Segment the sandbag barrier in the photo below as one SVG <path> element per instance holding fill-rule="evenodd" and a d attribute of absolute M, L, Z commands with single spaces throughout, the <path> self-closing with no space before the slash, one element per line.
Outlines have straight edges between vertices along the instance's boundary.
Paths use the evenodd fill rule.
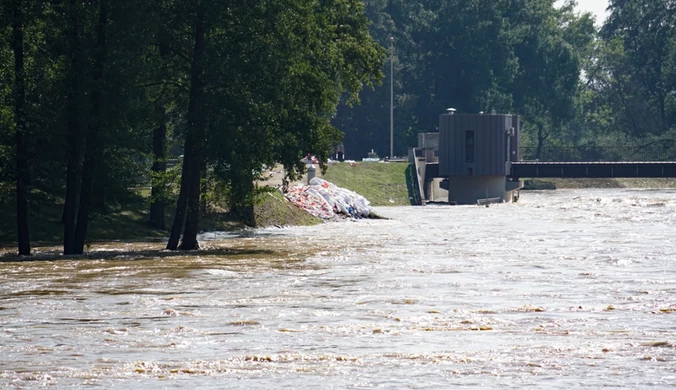
<path fill-rule="evenodd" d="M 369 217 L 371 213 L 370 204 L 368 200 L 362 196 L 352 191 L 337 186 L 320 178 L 313 178 L 310 182 L 308 186 L 300 186 L 289 188 L 285 196 L 291 202 L 313 215 L 326 220 L 333 219 L 339 217 L 364 218 Z"/>

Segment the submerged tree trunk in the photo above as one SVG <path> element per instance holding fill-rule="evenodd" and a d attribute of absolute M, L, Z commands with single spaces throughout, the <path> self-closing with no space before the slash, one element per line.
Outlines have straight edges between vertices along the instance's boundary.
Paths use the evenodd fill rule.
<path fill-rule="evenodd" d="M 186 250 L 198 249 L 197 235 L 199 226 L 200 169 L 203 158 L 202 149 L 204 142 L 206 123 L 204 109 L 202 102 L 204 93 L 203 77 L 204 67 L 205 35 L 205 28 L 204 23 L 205 11 L 202 2 L 197 2 L 196 6 L 193 55 L 192 54 L 190 96 L 187 116 L 188 122 L 184 153 L 183 167 L 181 181 L 181 187 L 176 212 L 169 239 L 167 249 L 173 250 L 177 249 L 181 229 L 185 223 L 182 242 L 179 249 Z"/>
<path fill-rule="evenodd" d="M 89 146 L 85 155 L 85 162 L 83 170 L 81 188 L 79 209 L 77 215 L 76 223 L 74 231 L 72 250 L 72 254 L 83 254 L 84 248 L 88 226 L 89 214 L 92 204 L 92 200 L 94 167 L 91 166 L 94 160 L 94 152 L 92 149 L 96 146 Z M 88 142 L 94 143 L 96 138 L 90 135 Z M 90 129 L 90 131 L 98 131 Z"/>
<path fill-rule="evenodd" d="M 83 170 L 80 200 L 80 204 L 74 236 L 73 251 L 77 254 L 83 254 L 88 228 L 89 214 L 94 205 L 95 179 L 102 182 L 100 165 L 103 158 L 103 147 L 101 138 L 102 116 L 102 98 L 104 78 L 103 74 L 106 58 L 106 44 L 107 0 L 99 0 L 99 18 L 96 28 L 96 51 L 94 64 L 93 85 L 91 96 L 92 105 L 91 112 L 92 116 L 88 131 L 86 144 L 85 159 Z"/>
<path fill-rule="evenodd" d="M 199 232 L 200 206 L 200 186 L 201 170 L 198 164 L 193 161 L 190 181 L 189 186 L 190 186 L 187 207 L 186 221 L 182 239 L 179 249 L 184 250 L 192 250 L 199 249 L 199 244 L 197 240 L 197 235 Z"/>
<path fill-rule="evenodd" d="M 81 124 L 79 104 L 80 89 L 79 85 L 80 59 L 79 20 L 77 6 L 78 0 L 70 0 L 68 13 L 70 25 L 68 29 L 69 53 L 69 60 L 67 76 L 67 84 L 66 109 L 68 132 L 67 140 L 66 177 L 66 188 L 62 221 L 64 228 L 64 254 L 74 254 L 74 238 L 77 210 L 77 203 L 79 188 L 79 180 L 81 160 Z"/>
<path fill-rule="evenodd" d="M 203 102 L 204 88 L 203 78 L 204 68 L 205 40 L 205 28 L 204 24 L 205 14 L 204 6 L 200 1 L 196 7 L 195 45 L 193 55 L 193 63 L 191 69 L 191 90 L 190 105 L 193 109 L 188 112 L 188 122 L 194 136 L 193 149 L 185 152 L 190 152 L 190 159 L 186 159 L 190 164 L 191 176 L 189 180 L 189 186 L 186 221 L 181 244 L 179 249 L 186 250 L 194 250 L 200 248 L 196 237 L 199 232 L 201 176 L 203 157 L 203 149 L 206 130 L 206 121 Z"/>
<path fill-rule="evenodd" d="M 12 0 L 13 10 L 12 20 L 13 38 L 12 46 L 15 60 L 15 79 L 14 92 L 16 157 L 16 213 L 18 248 L 19 255 L 30 255 L 31 251 L 28 218 L 28 193 L 27 189 L 28 181 L 28 155 L 25 140 L 26 134 L 25 85 L 23 22 L 24 22 L 23 5 L 22 0 Z"/>
<path fill-rule="evenodd" d="M 184 151 L 180 188 L 175 214 L 166 249 L 172 250 L 176 250 L 178 246 L 182 229 L 185 222 L 188 196 L 188 192 L 190 180 L 190 165 L 186 160 L 186 156 Z M 192 147 L 192 138 L 191 134 L 187 134 L 184 146 L 184 150 L 187 150 Z"/>

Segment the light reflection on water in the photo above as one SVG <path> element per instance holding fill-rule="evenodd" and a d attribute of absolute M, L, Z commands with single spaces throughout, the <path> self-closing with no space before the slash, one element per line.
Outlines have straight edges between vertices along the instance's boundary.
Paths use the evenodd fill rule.
<path fill-rule="evenodd" d="M 189 256 L 159 251 L 163 243 L 98 245 L 93 260 L 0 263 L 0 386 L 34 387 L 52 384 L 57 386 L 241 388 L 447 388 L 460 386 L 521 388 L 528 385 L 549 388 L 572 386 L 595 388 L 608 385 L 631 388 L 676 386 L 676 191 L 584 190 L 524 193 L 519 203 L 488 208 L 439 206 L 379 209 L 389 220 L 332 223 L 317 227 L 260 230 L 243 236 L 206 235 L 206 250 Z"/>

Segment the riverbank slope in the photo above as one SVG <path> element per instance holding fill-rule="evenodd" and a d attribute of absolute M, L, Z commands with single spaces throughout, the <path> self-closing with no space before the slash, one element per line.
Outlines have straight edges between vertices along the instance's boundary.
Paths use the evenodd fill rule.
<path fill-rule="evenodd" d="M 411 189 L 407 182 L 407 172 L 410 168 L 408 163 L 393 162 L 389 163 L 338 163 L 330 165 L 322 177 L 328 181 L 366 197 L 373 206 L 401 206 L 410 204 Z M 167 230 L 151 228 L 148 222 L 149 198 L 141 191 L 126 198 L 123 207 L 111 207 L 105 215 L 95 215 L 90 225 L 90 241 L 165 239 Z M 58 244 L 62 238 L 61 214 L 62 210 L 62 199 L 42 192 L 33 192 L 31 200 L 31 214 L 30 218 L 31 236 L 34 245 L 45 243 Z M 287 202 L 279 191 L 273 190 L 260 194 L 259 201 L 254 208 L 256 227 L 319 224 L 321 221 Z M 676 188 L 676 179 L 526 179 L 526 190 L 543 190 L 589 188 Z M 15 245 L 15 208 L 12 191 L 4 191 L 0 201 L 0 247 L 10 247 Z M 244 229 L 244 225 L 225 212 L 211 212 L 201 222 L 202 229 L 208 231 Z M 168 225 L 173 217 L 172 210 L 168 210 L 166 220 Z"/>

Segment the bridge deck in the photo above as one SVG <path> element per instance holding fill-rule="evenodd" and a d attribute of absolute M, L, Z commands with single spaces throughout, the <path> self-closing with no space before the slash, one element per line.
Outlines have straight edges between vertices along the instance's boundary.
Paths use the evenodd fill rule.
<path fill-rule="evenodd" d="M 510 177 L 517 178 L 661 178 L 676 177 L 676 162 L 513 162 Z"/>

